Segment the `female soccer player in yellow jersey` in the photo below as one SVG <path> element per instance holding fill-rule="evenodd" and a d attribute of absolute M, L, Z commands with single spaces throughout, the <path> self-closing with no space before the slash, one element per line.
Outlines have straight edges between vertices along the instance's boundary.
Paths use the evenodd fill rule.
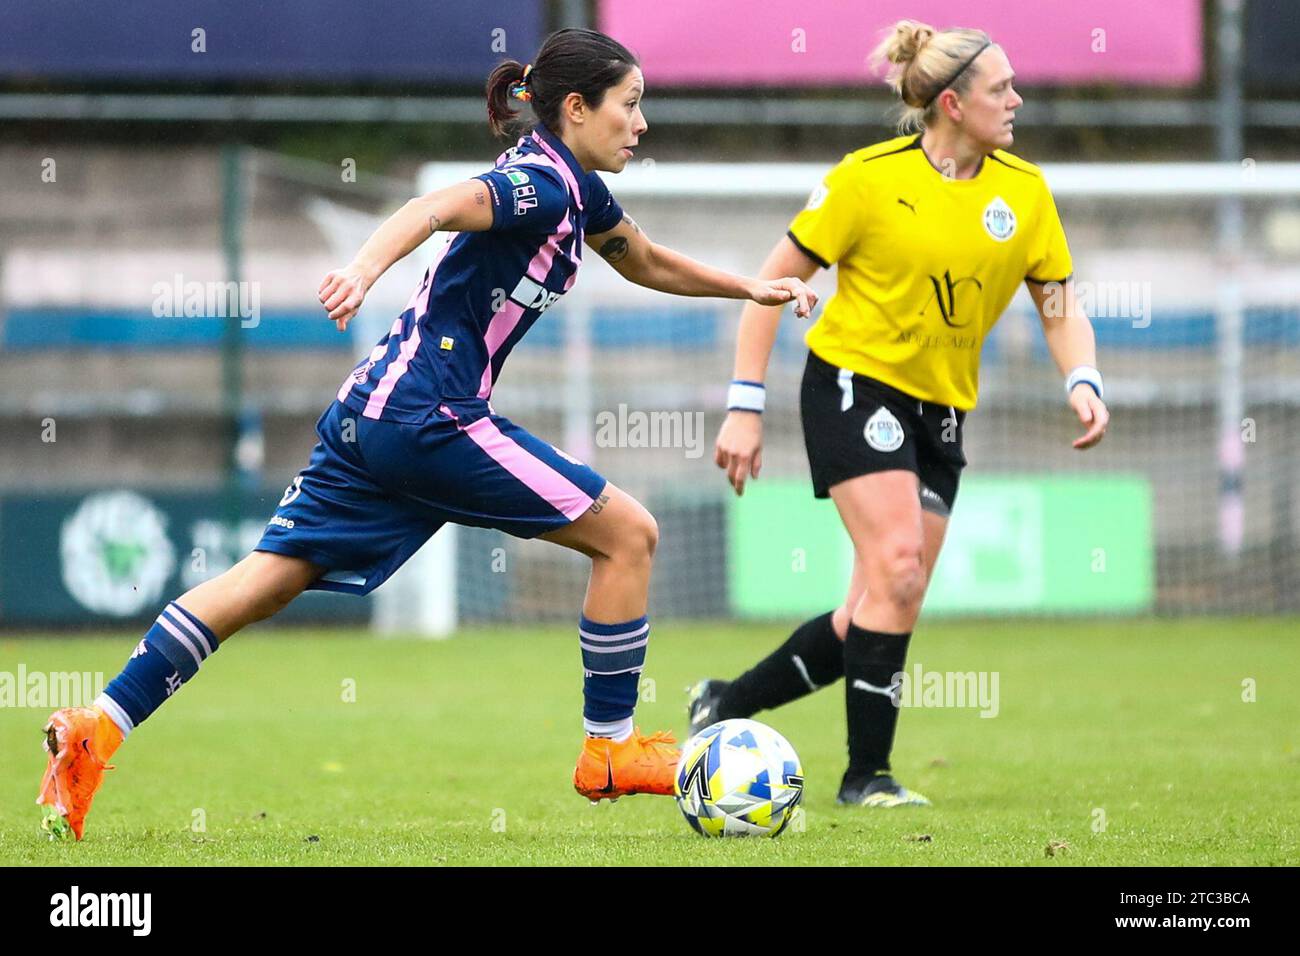
<path fill-rule="evenodd" d="M 801 413 L 815 496 L 832 498 L 856 550 L 851 582 L 843 605 L 801 625 L 779 649 L 734 681 L 702 680 L 690 692 L 691 732 L 722 718 L 742 717 L 786 703 L 845 676 L 849 763 L 838 796 L 840 803 L 885 807 L 929 802 L 892 779 L 889 761 L 897 719 L 895 675 L 903 671 L 908 643 L 944 536 L 963 465 L 962 424 L 976 403 L 980 344 L 1023 281 L 1037 306 L 1050 353 L 1066 380 L 1067 400 L 1085 429 L 1073 446 L 1085 450 L 1102 439 L 1108 423 L 1091 324 L 1071 293 L 1072 257 L 1050 192 L 1038 167 L 1009 154 L 1015 111 L 1022 104 L 1007 55 L 982 30 L 934 28 L 908 20 L 898 22 L 873 55 L 892 64 L 886 80 L 903 101 L 902 136 L 850 153 L 829 174 L 768 257 L 762 275 L 811 277 L 818 267 L 838 266 L 837 292 L 806 336 L 809 353 L 801 389 Z M 747 304 L 741 319 L 728 414 L 717 439 L 715 457 L 738 495 L 761 468 L 763 382 L 781 310 Z"/>

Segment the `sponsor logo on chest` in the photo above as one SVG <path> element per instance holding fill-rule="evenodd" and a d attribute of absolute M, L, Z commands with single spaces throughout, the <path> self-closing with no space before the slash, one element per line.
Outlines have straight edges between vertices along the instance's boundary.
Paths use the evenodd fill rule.
<path fill-rule="evenodd" d="M 508 298 L 527 309 L 536 309 L 540 314 L 544 312 L 560 298 L 563 293 L 557 292 L 551 292 L 528 276 L 523 276 Z"/>

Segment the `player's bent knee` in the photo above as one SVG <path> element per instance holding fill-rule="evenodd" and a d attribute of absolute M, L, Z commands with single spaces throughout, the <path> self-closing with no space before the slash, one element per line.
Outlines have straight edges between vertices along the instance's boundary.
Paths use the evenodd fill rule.
<path fill-rule="evenodd" d="M 901 608 L 913 608 L 919 606 L 924 596 L 927 580 L 921 543 L 907 539 L 891 542 L 887 545 L 883 563 L 886 580 L 886 592 L 892 603 Z"/>
<path fill-rule="evenodd" d="M 647 510 L 639 506 L 629 516 L 618 530 L 616 552 L 611 556 L 626 563 L 635 564 L 650 564 L 658 545 L 659 533 L 657 522 Z"/>
<path fill-rule="evenodd" d="M 895 569 L 890 581 L 890 593 L 893 602 L 899 609 L 918 610 L 923 599 L 926 587 L 926 581 L 923 568 L 918 564 L 911 564 Z"/>
<path fill-rule="evenodd" d="M 639 501 L 624 493 L 621 502 L 624 506 L 618 511 L 619 519 L 613 535 L 614 539 L 610 557 L 633 562 L 648 562 L 652 560 L 659 541 L 659 529 L 656 519 Z"/>

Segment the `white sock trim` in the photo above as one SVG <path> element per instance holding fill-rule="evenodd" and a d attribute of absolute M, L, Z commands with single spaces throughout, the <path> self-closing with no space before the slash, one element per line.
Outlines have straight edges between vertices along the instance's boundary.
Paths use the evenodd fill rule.
<path fill-rule="evenodd" d="M 616 743 L 627 740 L 633 734 L 633 718 L 630 716 L 621 720 L 609 722 L 600 722 L 583 719 L 584 728 L 588 736 L 612 738 Z"/>
<path fill-rule="evenodd" d="M 118 703 L 108 696 L 106 692 L 102 692 L 93 702 L 93 706 L 101 708 L 119 729 L 125 739 L 134 728 L 132 721 Z"/>

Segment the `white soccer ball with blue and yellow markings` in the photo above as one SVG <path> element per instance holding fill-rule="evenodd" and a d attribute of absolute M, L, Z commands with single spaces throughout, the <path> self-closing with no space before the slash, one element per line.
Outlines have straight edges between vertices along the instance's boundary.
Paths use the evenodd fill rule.
<path fill-rule="evenodd" d="M 792 820 L 803 795 L 804 776 L 799 758 L 787 740 L 770 726 L 748 719 L 729 719 L 710 725 L 685 743 L 676 773 L 674 792 L 679 806 L 688 823 L 700 834 L 710 837 L 753 835 L 778 836 Z"/>

